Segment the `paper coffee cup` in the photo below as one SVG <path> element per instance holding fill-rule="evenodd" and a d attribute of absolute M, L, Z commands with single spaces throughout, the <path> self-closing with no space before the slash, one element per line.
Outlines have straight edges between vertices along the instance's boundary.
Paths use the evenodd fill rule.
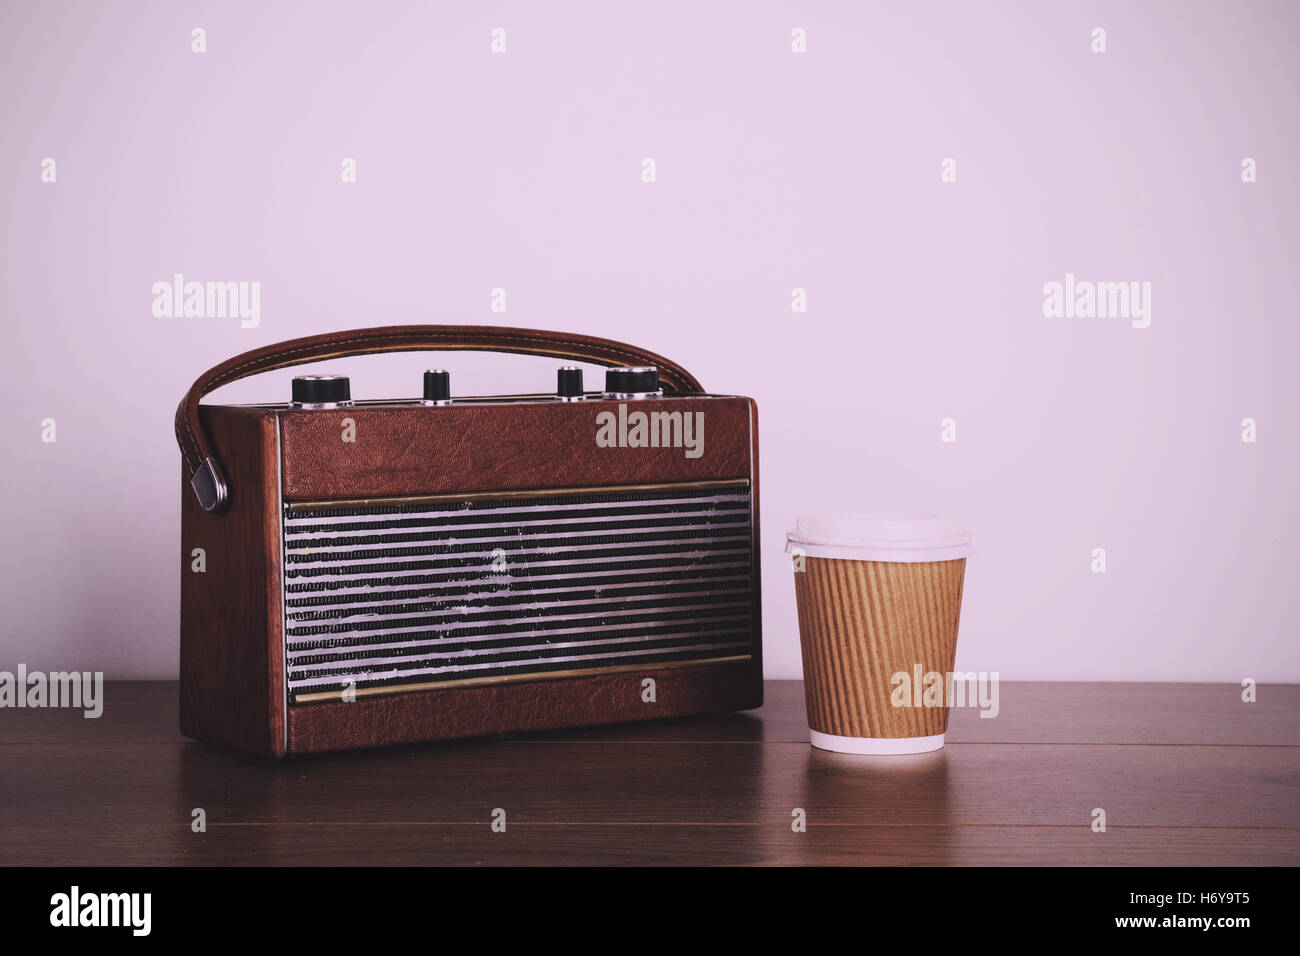
<path fill-rule="evenodd" d="M 800 518 L 787 536 L 786 552 L 792 554 L 808 717 L 812 744 L 824 750 L 864 754 L 906 754 L 942 748 L 948 717 L 946 690 L 954 664 L 966 558 L 971 552 L 971 536 L 957 519 L 935 516 L 844 515 Z"/>

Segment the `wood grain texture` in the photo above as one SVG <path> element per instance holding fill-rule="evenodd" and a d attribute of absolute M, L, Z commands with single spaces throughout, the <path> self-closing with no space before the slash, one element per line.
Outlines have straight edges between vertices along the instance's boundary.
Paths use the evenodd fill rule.
<path fill-rule="evenodd" d="M 273 756 L 284 753 L 284 694 L 282 661 L 279 521 L 276 485 L 277 443 L 274 414 L 258 409 L 201 406 L 201 417 L 208 434 L 226 451 L 225 464 L 233 489 L 230 507 L 224 514 L 212 515 L 202 510 L 188 484 L 188 470 L 182 469 L 180 674 L 181 678 L 180 725 L 186 735 Z M 206 571 L 192 571 L 192 553 L 198 547 L 205 552 Z"/>
<path fill-rule="evenodd" d="M 1225 746 L 1300 747 L 1300 685 L 1260 685 L 1257 703 L 1243 704 L 1236 684 L 1002 682 L 997 719 L 981 718 L 977 709 L 953 709 L 946 747 L 977 743 L 1068 744 L 1118 744 L 1136 746 L 1220 745 Z M 75 710 L 0 710 L 0 745 L 30 746 L 120 744 L 127 740 L 150 745 L 180 741 L 173 720 L 177 707 L 176 682 L 113 681 L 106 684 L 106 711 L 112 719 L 86 720 Z M 672 720 L 540 731 L 513 739 L 541 743 L 557 740 L 611 743 L 696 740 L 718 743 L 761 742 L 807 743 L 808 737 L 802 681 L 765 681 L 762 710 Z"/>
<path fill-rule="evenodd" d="M 954 709 L 947 746 L 937 753 L 896 758 L 828 754 L 808 746 L 800 682 L 768 682 L 766 706 L 753 712 L 314 756 L 277 762 L 184 740 L 175 732 L 176 684 L 109 684 L 102 719 L 86 720 L 73 711 L 0 711 L 0 863 L 349 864 L 1044 864 L 1300 864 L 1300 686 L 1263 685 L 1256 704 L 1243 704 L 1231 685 L 1005 684 L 997 720 Z M 197 806 L 207 810 L 208 832 L 190 832 L 190 812 Z M 490 813 L 498 806 L 507 810 L 507 833 L 490 832 Z M 1106 808 L 1107 833 L 1091 832 L 1091 811 Z M 807 833 L 791 832 L 791 811 L 807 811 Z"/>
<path fill-rule="evenodd" d="M 920 680 L 928 673 L 947 675 L 952 671 L 955 658 L 965 560 L 912 563 L 859 561 L 806 557 L 804 570 L 794 572 L 803 668 L 807 685 L 808 726 L 822 733 L 861 738 L 904 738 L 937 735 L 946 731 L 949 709 L 943 705 L 944 689 L 941 676 L 935 706 L 925 706 Z M 891 696 L 895 688 L 893 676 L 901 673 L 908 678 L 899 688 L 908 691 L 909 706 L 896 706 Z"/>
<path fill-rule="evenodd" d="M 191 807 L 204 806 L 210 820 L 233 824 L 406 822 L 469 825 L 486 821 L 493 807 L 504 807 L 517 822 L 556 824 L 765 824 L 789 820 L 793 809 L 800 806 L 825 825 L 962 826 L 1089 826 L 1094 807 L 1105 808 L 1110 826 L 1300 829 L 1300 807 L 1295 800 L 1300 753 L 1262 748 L 1133 748 L 1104 745 L 967 745 L 916 757 L 868 758 L 817 751 L 805 744 L 719 745 L 694 741 L 615 747 L 583 743 L 495 740 L 486 745 L 464 741 L 416 751 L 404 748 L 297 759 L 277 765 L 198 744 L 165 765 L 132 749 L 112 748 L 107 777 L 121 787 L 86 781 L 86 761 L 74 761 L 39 772 L 15 766 L 6 781 L 35 799 L 0 808 L 0 825 L 51 824 L 71 818 L 84 825 L 145 824 L 188 819 Z"/>
<path fill-rule="evenodd" d="M 188 824 L 96 827 L 77 831 L 73 840 L 66 827 L 0 828 L 0 863 L 48 866 L 54 853 L 62 865 L 273 866 L 757 866 L 1204 866 L 1295 866 L 1297 859 L 1296 843 L 1267 830 L 1111 829 L 1105 836 L 1067 827 L 961 827 L 823 826 L 810 822 L 806 833 L 793 833 L 785 821 L 756 826 L 714 825 L 510 825 L 505 834 L 491 833 L 486 823 L 463 825 L 382 824 L 210 826 L 206 834 L 191 833 Z M 41 846 L 41 858 L 34 858 L 31 847 Z"/>

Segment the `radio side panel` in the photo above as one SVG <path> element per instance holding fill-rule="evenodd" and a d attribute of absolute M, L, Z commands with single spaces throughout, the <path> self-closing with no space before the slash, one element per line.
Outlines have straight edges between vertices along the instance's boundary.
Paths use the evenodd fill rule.
<path fill-rule="evenodd" d="M 188 737 L 271 756 L 285 755 L 285 707 L 281 637 L 281 554 L 279 520 L 279 447 L 274 412 L 260 409 L 201 405 L 200 414 L 222 455 L 232 489 L 231 505 L 223 514 L 209 514 L 199 505 L 189 485 L 187 469 L 182 468 L 180 730 Z"/>

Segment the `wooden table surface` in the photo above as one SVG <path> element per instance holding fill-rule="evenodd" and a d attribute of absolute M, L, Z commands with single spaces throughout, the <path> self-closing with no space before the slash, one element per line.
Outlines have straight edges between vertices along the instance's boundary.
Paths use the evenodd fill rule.
<path fill-rule="evenodd" d="M 1257 703 L 1245 704 L 1233 684 L 1002 683 L 998 718 L 982 719 L 974 709 L 954 710 L 944 750 L 908 757 L 862 757 L 821 752 L 808 745 L 801 682 L 772 681 L 764 708 L 747 713 L 299 758 L 279 763 L 211 748 L 178 735 L 176 683 L 109 683 L 100 720 L 61 710 L 0 710 L 0 864 L 940 864 L 1300 864 L 1300 685 L 1261 685 Z M 1092 810 L 1105 809 L 1107 832 L 1092 832 Z M 191 831 L 193 809 L 206 811 L 207 832 Z M 795 807 L 806 811 L 806 833 L 791 830 Z M 489 826 L 495 808 L 505 809 L 505 833 Z"/>

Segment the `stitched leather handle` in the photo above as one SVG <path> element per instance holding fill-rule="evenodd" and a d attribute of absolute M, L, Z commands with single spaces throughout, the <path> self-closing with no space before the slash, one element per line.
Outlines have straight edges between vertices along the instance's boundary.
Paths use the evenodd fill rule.
<path fill-rule="evenodd" d="M 656 366 L 664 392 L 674 394 L 704 391 L 696 379 L 677 363 L 647 350 L 612 340 L 576 334 L 493 326 L 412 325 L 353 330 L 294 339 L 245 352 L 211 368 L 195 381 L 177 409 L 175 423 L 176 437 L 190 473 L 192 486 L 205 511 L 220 512 L 228 503 L 229 491 L 217 451 L 199 420 L 199 401 L 203 396 L 224 384 L 263 372 L 316 361 L 354 355 L 426 350 L 503 352 L 546 356 L 607 366 Z"/>

